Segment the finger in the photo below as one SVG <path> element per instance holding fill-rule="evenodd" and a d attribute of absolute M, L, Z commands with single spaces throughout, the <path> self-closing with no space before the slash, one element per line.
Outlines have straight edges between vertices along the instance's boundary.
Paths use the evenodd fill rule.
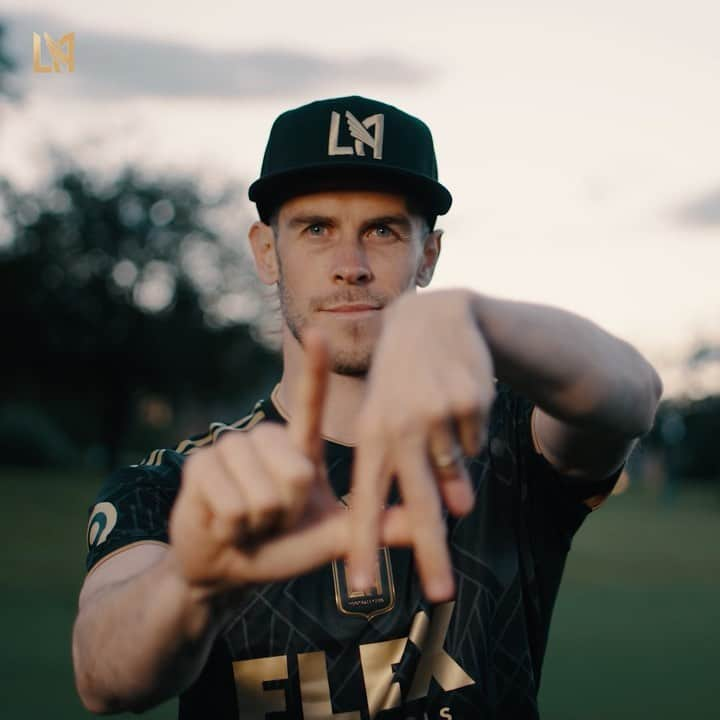
<path fill-rule="evenodd" d="M 316 481 L 311 492 L 309 509 L 311 513 L 311 519 L 315 517 L 331 510 L 339 503 L 338 498 L 329 481 L 327 469 L 323 463 L 316 471 Z"/>
<path fill-rule="evenodd" d="M 277 485 L 272 475 L 264 465 L 251 436 L 235 437 L 228 435 L 219 441 L 216 446 L 217 457 L 224 470 L 227 477 L 244 499 L 248 536 L 257 538 L 271 532 L 279 527 L 288 508 L 289 502 Z M 282 427 L 272 428 L 271 434 L 274 430 L 283 435 Z"/>
<path fill-rule="evenodd" d="M 475 501 L 475 495 L 469 473 L 463 461 L 460 460 L 450 476 L 445 477 L 441 472 L 438 476 L 437 487 L 444 504 L 452 515 L 459 517 L 467 515 L 472 511 Z"/>
<path fill-rule="evenodd" d="M 479 454 L 485 446 L 487 433 L 487 419 L 479 410 L 462 415 L 457 415 L 455 423 L 457 430 L 457 436 L 466 455 L 471 456 Z"/>
<path fill-rule="evenodd" d="M 450 557 L 447 542 L 447 531 L 435 478 L 427 458 L 425 446 L 406 443 L 398 451 L 397 469 L 403 504 L 407 510 L 409 523 L 412 529 L 415 560 L 425 594 L 430 601 L 438 602 L 450 599 L 454 593 L 454 582 Z"/>
<path fill-rule="evenodd" d="M 337 505 L 319 521 L 302 529 L 279 536 L 258 546 L 250 553 L 236 549 L 227 555 L 223 569 L 223 577 L 226 582 L 239 584 L 272 582 L 311 571 L 319 566 L 345 556 L 350 547 L 350 512 L 345 508 Z M 383 524 L 383 545 L 411 546 L 412 540 L 405 508 L 397 506 L 386 511 Z"/>
<path fill-rule="evenodd" d="M 268 423 L 265 428 L 259 428 L 251 437 L 257 452 L 258 460 L 262 464 L 264 475 L 281 498 L 283 514 L 281 527 L 290 528 L 295 526 L 307 507 L 310 494 L 320 471 L 307 456 L 301 453 L 290 443 L 285 429 Z"/>
<path fill-rule="evenodd" d="M 329 356 L 326 341 L 320 331 L 312 327 L 307 329 L 303 335 L 304 363 L 296 393 L 293 415 L 289 422 L 289 431 L 295 447 L 317 464 L 322 463 L 323 447 L 321 435 L 322 419 L 329 374 Z"/>
<path fill-rule="evenodd" d="M 373 580 L 377 553 L 380 537 L 380 520 L 383 505 L 388 493 L 391 479 L 390 470 L 385 462 L 386 450 L 384 442 L 378 433 L 361 435 L 356 449 L 353 470 L 350 513 L 351 541 L 348 557 L 348 570 L 351 584 L 354 590 L 361 590 L 370 586 Z"/>
<path fill-rule="evenodd" d="M 448 422 L 441 422 L 433 425 L 429 437 L 429 460 L 439 485 L 442 498 L 449 511 L 454 515 L 458 516 L 465 515 L 471 511 L 474 503 L 474 495 L 469 476 L 464 464 L 462 449 L 458 443 L 456 435 Z"/>
<path fill-rule="evenodd" d="M 382 545 L 408 547 L 413 545 L 413 538 L 411 526 L 407 509 L 401 505 L 397 505 L 384 510 L 381 517 L 381 527 L 380 532 Z"/>
<path fill-rule="evenodd" d="M 186 471 L 189 479 L 189 490 L 196 496 L 193 500 L 207 509 L 206 517 L 210 531 L 217 541 L 238 543 L 245 535 L 247 528 L 247 502 L 242 490 L 232 480 L 214 451 L 202 451 L 188 459 Z"/>
<path fill-rule="evenodd" d="M 244 584 L 249 582 L 256 583 L 274 582 L 282 578 L 292 577 L 307 572 L 342 556 L 346 553 L 349 539 L 349 512 L 338 505 L 333 511 L 324 516 L 321 520 L 296 531 L 283 534 L 258 545 L 252 552 L 235 551 L 227 557 L 223 570 L 224 576 L 228 581 Z"/>
<path fill-rule="evenodd" d="M 471 456 L 478 454 L 484 447 L 486 439 L 488 420 L 494 397 L 495 391 L 492 383 L 483 379 L 488 373 L 479 368 L 473 372 L 457 369 L 446 382 L 445 389 L 456 435 L 466 455 Z"/>

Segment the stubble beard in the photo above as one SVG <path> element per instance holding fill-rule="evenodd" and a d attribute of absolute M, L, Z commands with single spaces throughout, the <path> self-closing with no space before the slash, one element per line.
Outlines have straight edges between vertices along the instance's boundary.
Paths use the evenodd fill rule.
<path fill-rule="evenodd" d="M 361 336 L 366 334 L 359 323 L 348 322 L 344 328 L 344 333 L 347 339 L 346 343 L 340 345 L 334 338 L 330 338 L 330 366 L 331 372 L 341 375 L 360 377 L 366 376 L 370 368 L 372 357 L 373 345 L 366 339 Z M 299 310 L 291 292 L 283 280 L 282 271 L 279 272 L 278 287 L 282 317 L 293 336 L 302 345 L 302 332 L 308 325 L 308 317 Z M 340 343 L 344 342 L 341 337 Z"/>

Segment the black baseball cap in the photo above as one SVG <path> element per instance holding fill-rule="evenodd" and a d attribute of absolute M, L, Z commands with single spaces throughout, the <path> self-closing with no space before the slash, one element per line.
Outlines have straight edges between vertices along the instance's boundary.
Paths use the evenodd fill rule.
<path fill-rule="evenodd" d="M 359 96 L 347 96 L 316 101 L 282 113 L 273 124 L 265 151 L 260 177 L 249 186 L 249 200 L 256 203 L 260 218 L 266 223 L 275 209 L 286 200 L 297 195 L 327 189 L 363 189 L 405 193 L 411 196 L 433 226 L 436 215 L 445 214 L 451 206 L 452 198 L 448 190 L 438 182 L 437 164 L 431 132 L 423 121 L 391 105 Z"/>

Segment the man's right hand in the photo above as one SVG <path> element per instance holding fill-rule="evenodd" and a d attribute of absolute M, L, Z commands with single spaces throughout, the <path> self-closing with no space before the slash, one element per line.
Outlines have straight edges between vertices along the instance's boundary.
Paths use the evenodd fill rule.
<path fill-rule="evenodd" d="M 143 710 L 185 690 L 197 678 L 206 661 L 212 643 L 236 597 L 235 592 L 252 585 L 283 580 L 307 572 L 348 553 L 350 512 L 340 505 L 328 482 L 320 429 L 329 369 L 328 353 L 324 341 L 311 330 L 304 338 L 306 364 L 291 420 L 286 426 L 263 421 L 248 432 L 229 432 L 212 447 L 192 454 L 185 464 L 180 491 L 169 520 L 170 547 L 141 542 L 98 565 L 86 579 L 80 597 L 80 608 L 73 632 L 73 655 L 78 691 L 86 707 L 94 713 Z M 382 514 L 380 540 L 387 544 L 406 544 L 410 540 L 404 513 L 392 507 Z"/>
<path fill-rule="evenodd" d="M 328 482 L 320 431 L 329 371 L 328 351 L 322 336 L 309 330 L 304 338 L 305 364 L 295 404 L 296 413 L 286 426 L 264 421 L 248 432 L 227 432 L 215 445 L 192 454 L 184 466 L 181 488 L 170 519 L 169 535 L 184 577 L 190 586 L 214 593 L 252 584 L 276 581 L 306 572 L 342 555 L 347 545 L 348 513 L 339 503 Z"/>

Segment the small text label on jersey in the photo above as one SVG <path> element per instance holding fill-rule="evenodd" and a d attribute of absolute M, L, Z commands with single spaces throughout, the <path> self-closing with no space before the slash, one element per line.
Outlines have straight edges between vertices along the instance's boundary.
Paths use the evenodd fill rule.
<path fill-rule="evenodd" d="M 443 648 L 455 603 L 451 601 L 435 607 L 431 618 L 422 610 L 415 614 L 408 637 L 359 645 L 360 661 L 367 700 L 367 715 L 372 720 L 381 711 L 400 706 L 402 699 L 399 685 L 395 679 L 393 665 L 399 663 L 408 642 L 412 643 L 421 653 L 405 702 L 411 702 L 427 696 L 432 678 L 446 693 L 476 683 Z M 245 720 L 265 720 L 267 712 L 285 712 L 285 689 L 281 686 L 288 678 L 287 656 L 281 655 L 232 662 L 239 716 Z M 300 696 L 304 720 L 361 720 L 361 709 L 342 713 L 333 713 L 325 652 L 317 651 L 297 654 Z M 452 717 L 449 707 L 440 710 L 440 717 L 447 719 Z"/>
<path fill-rule="evenodd" d="M 117 522 L 117 511 L 114 505 L 108 502 L 101 502 L 94 506 L 89 519 L 87 531 L 87 541 L 89 547 L 96 547 L 104 543 L 115 526 Z"/>
<path fill-rule="evenodd" d="M 373 150 L 373 159 L 382 160 L 384 125 L 384 115 L 379 113 L 370 116 L 360 121 L 349 111 L 345 111 L 345 117 L 349 133 L 354 140 L 354 145 L 341 146 L 339 138 L 340 130 L 340 114 L 334 110 L 331 114 L 328 144 L 328 155 L 333 156 L 350 155 L 365 156 L 365 145 Z M 374 136 L 368 131 L 374 127 Z"/>

